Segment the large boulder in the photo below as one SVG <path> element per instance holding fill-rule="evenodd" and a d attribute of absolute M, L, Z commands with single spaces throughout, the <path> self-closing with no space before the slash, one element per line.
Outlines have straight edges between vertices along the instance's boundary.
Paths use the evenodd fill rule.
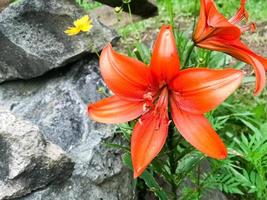
<path fill-rule="evenodd" d="M 156 5 L 156 1 L 154 0 L 128 0 L 129 3 L 130 1 L 130 5 L 131 11 L 132 13 L 143 17 L 147 17 L 152 16 L 156 14 L 158 10 Z M 117 7 L 122 5 L 123 0 L 92 0 L 90 1 L 95 1 L 108 5 L 112 7 Z M 127 12 L 129 11 L 128 6 L 125 4 L 123 4 L 123 10 Z M 126 3 L 127 0 L 125 0 Z"/>
<path fill-rule="evenodd" d="M 101 24 L 97 19 L 93 18 L 93 27 L 89 34 L 81 34 L 77 36 L 67 36 L 64 32 L 68 27 L 72 25 L 74 20 L 86 14 L 84 11 L 77 7 L 74 0 L 21 0 L 15 2 L 5 9 L 0 14 L 0 82 L 16 79 L 28 79 L 39 76 L 52 69 L 65 66 L 67 64 L 77 60 L 88 53 L 92 53 L 100 50 L 109 42 L 117 41 L 118 37 L 114 31 Z"/>
<path fill-rule="evenodd" d="M 20 116 L 38 125 L 48 139 L 63 148 L 75 163 L 75 169 L 70 179 L 62 184 L 52 184 L 48 188 L 33 193 L 21 199 L 24 200 L 64 200 L 68 199 L 75 200 L 96 200 L 100 199 L 119 200 L 128 200 L 133 199 L 132 176 L 131 172 L 124 168 L 121 159 L 121 153 L 119 149 L 113 149 L 107 146 L 108 143 L 114 143 L 121 144 L 121 139 L 116 133 L 114 127 L 92 121 L 88 117 L 86 107 L 87 103 L 96 101 L 103 98 L 103 94 L 97 92 L 99 88 L 104 86 L 98 72 L 98 62 L 96 57 L 88 60 L 81 61 L 71 66 L 53 71 L 33 80 L 7 82 L 0 85 L 0 105 Z"/>
<path fill-rule="evenodd" d="M 0 199 L 14 199 L 12 198 L 23 196 L 37 189 L 43 188 L 49 184 L 56 181 L 59 183 L 68 178 L 71 174 L 75 165 L 60 147 L 46 140 L 43 136 L 39 128 L 31 123 L 18 118 L 6 110 L 0 108 Z"/>

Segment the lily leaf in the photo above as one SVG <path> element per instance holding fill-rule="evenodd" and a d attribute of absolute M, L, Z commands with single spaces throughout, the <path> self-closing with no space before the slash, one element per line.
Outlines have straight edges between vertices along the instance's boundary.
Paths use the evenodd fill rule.
<path fill-rule="evenodd" d="M 146 170 L 145 170 L 141 176 L 139 177 L 144 180 L 145 183 L 151 191 L 153 191 L 156 196 L 161 200 L 168 200 L 168 197 L 166 193 L 159 185 L 151 173 Z M 128 168 L 133 169 L 132 167 L 132 163 L 130 154 L 128 153 L 126 153 L 122 156 L 123 162 Z"/>

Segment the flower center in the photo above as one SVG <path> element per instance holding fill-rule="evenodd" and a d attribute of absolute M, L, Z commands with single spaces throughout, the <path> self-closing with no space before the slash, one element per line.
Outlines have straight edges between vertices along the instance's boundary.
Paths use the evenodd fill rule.
<path fill-rule="evenodd" d="M 143 95 L 144 100 L 143 109 L 144 113 L 149 112 L 147 111 L 153 110 L 157 112 L 158 111 L 162 108 L 160 107 L 167 107 L 168 105 L 168 89 L 166 84 L 164 84 L 156 93 L 148 92 L 147 93 Z"/>

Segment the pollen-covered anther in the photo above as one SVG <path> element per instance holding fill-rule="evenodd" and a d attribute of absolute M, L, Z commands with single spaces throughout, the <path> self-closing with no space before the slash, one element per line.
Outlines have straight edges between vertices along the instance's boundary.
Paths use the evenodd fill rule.
<path fill-rule="evenodd" d="M 152 102 L 153 98 L 152 93 L 151 92 L 147 92 L 147 93 L 143 95 L 143 98 L 147 100 L 151 100 Z"/>
<path fill-rule="evenodd" d="M 150 105 L 149 105 L 146 103 L 144 103 L 143 106 L 143 110 L 144 112 L 148 112 L 150 109 Z"/>
<path fill-rule="evenodd" d="M 256 29 L 256 25 L 253 21 L 252 23 L 250 23 L 244 26 L 240 27 L 241 32 L 243 33 L 247 31 L 249 31 L 253 33 L 254 33 Z"/>
<path fill-rule="evenodd" d="M 243 21 L 245 18 L 246 23 L 248 21 L 249 17 L 249 15 L 245 7 L 246 3 L 246 1 L 244 0 L 245 1 L 241 1 L 240 7 L 238 11 L 236 13 L 229 21 L 231 23 L 236 25 Z"/>
<path fill-rule="evenodd" d="M 140 118 L 139 117 L 138 122 L 141 126 L 142 124 L 142 119 Z"/>

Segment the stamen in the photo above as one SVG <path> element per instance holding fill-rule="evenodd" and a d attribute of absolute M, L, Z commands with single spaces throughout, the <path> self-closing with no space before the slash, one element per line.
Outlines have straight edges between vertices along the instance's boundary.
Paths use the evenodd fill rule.
<path fill-rule="evenodd" d="M 142 121 L 140 117 L 138 120 L 138 124 L 139 122 L 141 126 L 142 125 Z"/>
<path fill-rule="evenodd" d="M 250 30 L 252 33 L 255 32 L 256 28 L 256 24 L 252 22 L 253 23 L 248 24 L 244 26 L 240 27 L 241 32 L 243 33 Z"/>
<path fill-rule="evenodd" d="M 249 17 L 248 13 L 245 7 L 246 1 L 247 0 L 241 0 L 241 4 L 240 7 L 236 13 L 229 21 L 229 22 L 233 24 L 237 24 L 241 22 L 244 18 L 247 22 L 248 21 L 248 17 Z"/>
<path fill-rule="evenodd" d="M 147 92 L 147 93 L 143 95 L 144 100 L 143 109 L 144 113 L 148 112 L 150 110 L 154 109 L 154 107 L 155 107 L 153 102 L 154 100 L 152 92 Z"/>
<path fill-rule="evenodd" d="M 149 111 L 151 107 L 151 105 L 149 105 L 146 103 L 143 104 L 143 109 L 144 113 Z"/>
<path fill-rule="evenodd" d="M 256 24 L 254 23 L 253 22 L 246 25 L 242 25 L 241 23 L 244 18 L 248 23 L 248 17 L 249 19 L 248 13 L 245 7 L 246 3 L 246 0 L 241 0 L 240 3 L 240 7 L 238 11 L 236 13 L 229 21 L 231 23 L 239 27 L 242 33 L 243 33 L 250 30 L 253 33 L 256 29 Z"/>
<path fill-rule="evenodd" d="M 151 92 L 149 92 L 143 95 L 143 97 L 144 99 L 151 100 L 152 102 L 153 98 L 153 97 Z"/>

